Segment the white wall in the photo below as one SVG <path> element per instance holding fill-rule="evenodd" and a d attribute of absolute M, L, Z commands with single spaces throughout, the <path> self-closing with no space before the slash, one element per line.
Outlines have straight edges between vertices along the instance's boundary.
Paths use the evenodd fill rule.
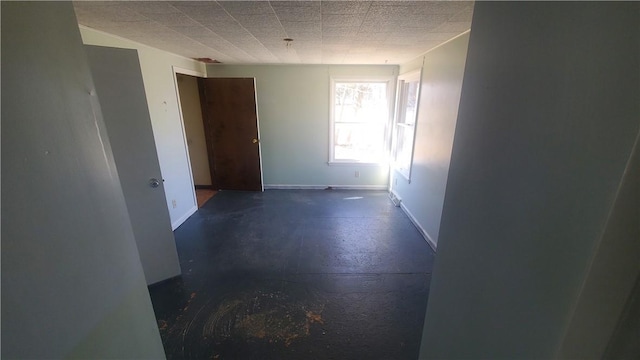
<path fill-rule="evenodd" d="M 615 230 L 607 227 L 640 127 L 640 4 L 628 2 L 476 2 L 440 230 L 437 259 L 435 263 L 424 327 L 420 358 L 555 358 L 581 295 L 591 293 L 583 284 L 587 283 L 590 266 L 605 232 L 615 237 L 637 234 L 637 221 L 627 222 L 638 210 L 622 202 Z M 612 285 L 602 289 L 626 299 L 625 286 Z M 621 246 L 614 259 L 625 259 L 620 254 L 633 249 Z M 621 243 L 638 243 L 636 238 Z"/>
<path fill-rule="evenodd" d="M 211 180 L 206 140 L 205 135 L 197 78 L 187 75 L 177 74 L 177 81 L 180 94 L 180 101 L 190 158 L 192 172 L 195 185 L 212 185 Z"/>
<path fill-rule="evenodd" d="M 422 68 L 422 76 L 414 152 L 410 182 L 395 170 L 391 172 L 391 191 L 402 199 L 401 206 L 412 218 L 434 248 L 437 246 L 442 211 L 457 118 L 469 37 L 467 33 L 429 52 L 424 56 L 400 66 L 401 74 Z"/>
<path fill-rule="evenodd" d="M 71 3 L 67 2 L 2 2 L 2 115 L 2 317 L 2 359 L 58 358 L 119 358 L 154 359 L 165 358 L 118 175 Z"/>
<path fill-rule="evenodd" d="M 636 279 L 636 283 L 630 295 L 614 332 L 610 340 L 602 359 L 632 359 L 640 353 L 640 343 L 638 339 L 640 332 L 640 276 Z"/>
<path fill-rule="evenodd" d="M 611 211 L 608 216 L 605 229 L 597 245 L 597 251 L 591 260 L 588 272 L 578 298 L 575 303 L 573 313 L 560 349 L 559 357 L 575 359 L 602 358 L 619 321 L 619 316 L 623 311 L 633 287 L 640 276 L 640 148 L 640 136 L 636 141 L 635 148 L 627 165 Z M 609 347 L 608 352 L 620 351 L 620 349 Z M 636 329 L 635 333 L 637 345 L 639 333 Z M 637 325 L 640 318 L 636 318 Z M 623 337 L 619 330 L 619 337 Z"/>
<path fill-rule="evenodd" d="M 203 73 L 205 72 L 205 65 L 196 61 L 178 56 L 125 39 L 81 26 L 80 30 L 84 44 L 137 49 L 139 57 L 157 150 L 164 183 L 168 207 L 173 229 L 177 227 L 197 209 L 189 167 L 188 152 L 185 144 L 183 128 L 180 119 L 177 91 L 172 66 Z M 172 207 L 175 200 L 176 207 Z"/>
<path fill-rule="evenodd" d="M 264 179 L 265 186 L 281 185 L 326 186 L 348 186 L 386 188 L 388 181 L 388 166 L 347 165 L 328 166 L 329 146 L 329 87 L 330 75 L 397 75 L 398 66 L 339 66 L 317 65 L 208 65 L 207 77 L 255 77 L 256 81 Z M 360 171 L 360 177 L 355 177 L 355 170 Z"/>

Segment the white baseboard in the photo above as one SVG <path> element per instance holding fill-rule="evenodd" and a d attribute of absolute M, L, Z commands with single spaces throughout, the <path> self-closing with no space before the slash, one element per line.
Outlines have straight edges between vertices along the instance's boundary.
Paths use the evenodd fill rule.
<path fill-rule="evenodd" d="M 288 190 L 323 190 L 329 188 L 336 190 L 387 190 L 388 186 L 386 185 L 296 185 L 274 184 L 270 184 L 268 185 L 264 185 L 265 190 L 271 189 Z"/>
<path fill-rule="evenodd" d="M 419 232 L 427 242 L 434 252 L 437 252 L 437 246 L 435 242 L 427 232 L 420 224 L 415 217 L 411 212 L 405 205 L 402 201 L 400 205 L 400 207 L 405 213 L 409 218 L 413 224 L 418 230 Z"/>
<path fill-rule="evenodd" d="M 198 210 L 198 209 L 197 205 L 187 211 L 183 216 L 178 219 L 173 223 L 172 224 L 172 231 L 176 229 Z"/>
<path fill-rule="evenodd" d="M 327 188 L 327 186 L 323 185 L 291 185 L 275 184 L 272 184 L 268 185 L 264 185 L 264 189 L 267 190 L 271 189 L 282 190 L 322 190 Z"/>

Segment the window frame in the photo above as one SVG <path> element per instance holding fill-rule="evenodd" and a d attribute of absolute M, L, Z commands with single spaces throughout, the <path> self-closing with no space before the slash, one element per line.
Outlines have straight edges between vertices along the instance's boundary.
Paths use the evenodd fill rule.
<path fill-rule="evenodd" d="M 329 155 L 328 165 L 362 165 L 379 166 L 388 163 L 388 157 L 391 146 L 392 124 L 395 110 L 394 108 L 395 104 L 394 100 L 395 92 L 396 76 L 392 75 L 364 76 L 330 76 L 329 111 Z M 359 161 L 351 159 L 341 160 L 335 158 L 335 89 L 336 83 L 386 83 L 387 113 L 387 119 L 385 123 L 384 140 L 383 149 L 386 156 L 377 162 Z"/>
<path fill-rule="evenodd" d="M 418 121 L 422 83 L 422 69 L 420 69 L 402 74 L 398 76 L 396 87 L 396 109 L 393 122 L 393 134 L 392 163 L 393 169 L 410 183 L 414 157 L 416 136 Z M 408 157 L 408 167 L 404 169 L 403 162 L 398 162 L 399 127 L 412 130 L 411 146 Z M 407 99 L 404 87 L 405 82 L 417 82 L 418 84 L 416 92 L 416 102 L 413 123 L 407 123 L 406 118 L 406 101 Z M 400 122 L 401 118 L 404 121 Z"/>

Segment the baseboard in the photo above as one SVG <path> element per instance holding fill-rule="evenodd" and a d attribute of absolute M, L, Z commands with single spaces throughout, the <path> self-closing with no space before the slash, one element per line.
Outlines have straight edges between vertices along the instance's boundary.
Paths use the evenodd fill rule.
<path fill-rule="evenodd" d="M 213 185 L 195 185 L 195 189 L 199 190 L 200 189 L 214 190 Z"/>
<path fill-rule="evenodd" d="M 422 227 L 415 217 L 411 212 L 405 205 L 402 201 L 400 204 L 400 208 L 402 209 L 419 232 L 427 242 L 434 252 L 437 252 L 437 246 L 435 242 L 429 235 L 426 230 Z"/>
<path fill-rule="evenodd" d="M 322 190 L 327 188 L 327 186 L 319 185 L 290 185 L 272 184 L 266 185 L 265 183 L 264 188 L 265 190 L 269 190 L 273 189 L 278 190 Z"/>
<path fill-rule="evenodd" d="M 173 223 L 172 224 L 172 231 L 176 229 L 183 223 L 192 215 L 196 212 L 198 208 L 196 204 L 195 206 L 186 212 L 183 216 L 178 219 Z"/>
<path fill-rule="evenodd" d="M 265 190 L 273 189 L 284 190 L 323 190 L 327 189 L 340 190 L 387 190 L 389 186 L 385 185 L 296 185 L 274 184 L 270 184 L 268 185 L 264 185 Z"/>

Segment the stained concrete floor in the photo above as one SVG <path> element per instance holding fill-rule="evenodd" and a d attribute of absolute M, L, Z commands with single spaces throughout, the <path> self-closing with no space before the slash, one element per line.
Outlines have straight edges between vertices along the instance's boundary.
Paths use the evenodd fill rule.
<path fill-rule="evenodd" d="M 221 191 L 175 231 L 176 240 L 183 276 L 149 287 L 167 359 L 417 359 L 434 257 L 434 253 L 403 212 L 392 204 L 385 191 L 290 190 L 270 190 L 263 193 Z"/>

